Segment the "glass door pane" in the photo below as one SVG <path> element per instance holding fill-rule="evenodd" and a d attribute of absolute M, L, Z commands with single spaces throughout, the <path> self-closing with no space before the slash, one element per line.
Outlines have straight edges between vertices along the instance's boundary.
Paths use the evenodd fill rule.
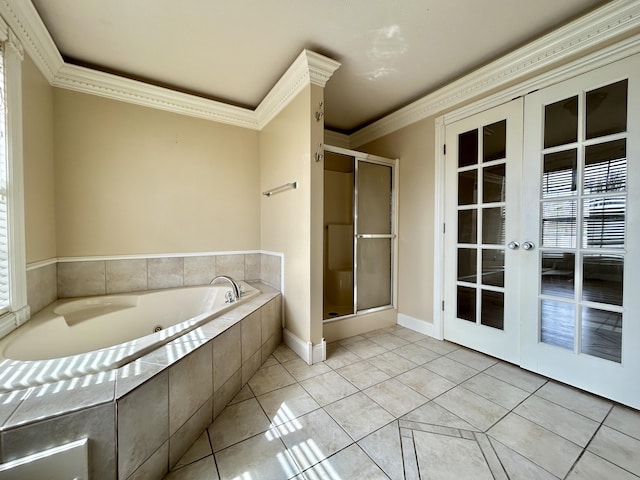
<path fill-rule="evenodd" d="M 626 182 L 627 174 L 626 144 L 627 84 L 626 80 L 565 98 L 545 106 L 541 188 L 539 197 L 541 214 L 540 285 L 540 306 L 539 341 L 575 352 L 594 356 L 616 362 L 621 362 L 622 328 L 622 273 L 624 269 L 627 198 Z"/>
<path fill-rule="evenodd" d="M 362 311 L 392 305 L 393 219 L 393 166 L 358 159 L 356 170 L 356 229 L 355 233 L 356 255 L 356 311 Z"/>
<path fill-rule="evenodd" d="M 360 160 L 358 164 L 357 179 L 357 217 L 358 234 L 391 234 L 392 222 L 392 170 L 390 166 L 371 163 Z"/>
<path fill-rule="evenodd" d="M 391 248 L 392 240 L 384 238 L 363 238 L 358 241 L 357 301 L 357 310 L 360 311 L 383 306 L 391 305 L 391 276 L 392 272 L 391 265 Z"/>
<path fill-rule="evenodd" d="M 458 134 L 457 143 L 457 195 L 458 269 L 457 309 L 458 318 L 500 330 L 504 329 L 504 249 L 506 230 L 506 190 L 507 186 L 506 157 L 507 150 L 506 119 Z"/>

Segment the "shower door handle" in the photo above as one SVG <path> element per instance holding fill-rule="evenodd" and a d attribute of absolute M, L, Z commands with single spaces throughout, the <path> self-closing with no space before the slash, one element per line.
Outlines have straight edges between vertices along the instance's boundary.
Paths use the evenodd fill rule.
<path fill-rule="evenodd" d="M 377 239 L 393 239 L 397 236 L 394 234 L 356 234 L 355 237 L 359 239 L 372 239 L 370 238 Z"/>

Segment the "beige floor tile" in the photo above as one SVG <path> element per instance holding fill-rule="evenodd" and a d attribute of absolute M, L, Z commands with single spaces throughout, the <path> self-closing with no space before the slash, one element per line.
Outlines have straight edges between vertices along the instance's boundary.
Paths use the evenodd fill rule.
<path fill-rule="evenodd" d="M 482 431 L 486 431 L 499 420 L 508 413 L 508 410 L 462 387 L 458 386 L 433 400 L 434 402 L 453 413 Z"/>
<path fill-rule="evenodd" d="M 212 450 L 207 432 L 205 430 L 175 465 L 174 469 L 181 467 L 194 462 L 212 454 Z"/>
<path fill-rule="evenodd" d="M 286 345 L 283 343 L 281 343 L 272 354 L 280 363 L 293 360 L 299 358 L 297 354 Z"/>
<path fill-rule="evenodd" d="M 282 366 L 299 382 L 327 372 L 331 371 L 330 367 L 321 362 L 309 366 L 306 362 L 299 358 L 282 363 Z"/>
<path fill-rule="evenodd" d="M 403 416 L 401 420 L 405 420 L 421 423 L 471 431 L 478 431 L 477 427 L 475 427 L 434 402 L 430 402 L 423 405 Z"/>
<path fill-rule="evenodd" d="M 428 369 L 441 376 L 457 384 L 466 380 L 479 373 L 479 371 L 446 357 L 441 357 L 423 365 L 423 367 Z"/>
<path fill-rule="evenodd" d="M 387 351 L 387 348 L 381 346 L 369 339 L 365 339 L 357 342 L 344 345 L 347 349 L 361 358 L 366 359 L 378 355 Z"/>
<path fill-rule="evenodd" d="M 256 396 L 290 385 L 296 382 L 294 378 L 280 365 L 276 365 L 259 369 L 251 378 L 248 383 L 251 389 Z"/>
<path fill-rule="evenodd" d="M 397 380 L 410 387 L 427 398 L 432 399 L 438 396 L 456 386 L 456 384 L 433 372 L 422 367 L 417 367 L 396 377 Z"/>
<path fill-rule="evenodd" d="M 392 333 L 392 334 L 400 337 L 410 342 L 417 342 L 424 339 L 429 338 L 428 336 L 407 328 L 397 326 Z"/>
<path fill-rule="evenodd" d="M 509 478 L 521 480 L 557 480 L 557 477 L 548 472 L 542 468 L 506 446 L 494 439 L 490 438 L 490 442 Z"/>
<path fill-rule="evenodd" d="M 327 353 L 326 351 L 327 358 L 324 363 L 331 368 L 336 369 L 362 360 L 362 359 L 339 344 L 337 343 L 327 344 Z"/>
<path fill-rule="evenodd" d="M 358 442 L 358 444 L 379 467 L 393 480 L 404 480 L 404 470 L 402 456 L 401 441 L 399 431 L 398 422 L 396 421 L 372 433 Z"/>
<path fill-rule="evenodd" d="M 256 398 L 270 419 L 272 426 L 288 422 L 300 416 L 320 408 L 320 405 L 297 383 L 262 395 Z"/>
<path fill-rule="evenodd" d="M 360 361 L 360 362 L 349 365 L 336 370 L 338 373 L 359 389 L 364 389 L 391 378 L 388 374 L 384 372 L 367 361 Z"/>
<path fill-rule="evenodd" d="M 606 426 L 602 426 L 587 448 L 587 450 L 636 475 L 640 476 L 640 441 L 610 428 Z"/>
<path fill-rule="evenodd" d="M 640 479 L 640 413 L 532 373 L 451 343 L 440 341 L 397 325 L 327 344 L 327 361 L 310 366 L 282 343 L 218 417 L 181 458 L 167 480 L 236 479 L 283 479 L 312 480 L 361 479 L 421 480 L 428 478 L 483 478 L 547 480 Z M 579 445 L 588 445 L 586 452 Z"/>
<path fill-rule="evenodd" d="M 418 393 L 414 390 L 395 379 L 390 379 L 373 386 L 363 391 L 366 395 L 393 415 L 398 418 L 407 413 L 426 403 L 428 399 Z"/>
<path fill-rule="evenodd" d="M 355 335 L 357 336 L 347 337 L 349 338 L 339 340 L 337 343 L 343 346 L 344 346 L 361 341 L 366 339 L 366 337 L 361 335 Z"/>
<path fill-rule="evenodd" d="M 618 405 L 616 405 L 609 414 L 605 420 L 604 424 L 614 429 L 640 440 L 640 411 Z"/>
<path fill-rule="evenodd" d="M 386 352 L 382 354 L 371 358 L 367 361 L 390 376 L 395 376 L 407 371 L 416 367 L 415 363 L 392 352 Z"/>
<path fill-rule="evenodd" d="M 394 335 L 390 333 L 388 333 L 370 338 L 372 341 L 388 350 L 390 350 L 409 344 L 409 341 L 402 338 Z"/>
<path fill-rule="evenodd" d="M 439 340 L 429 337 L 428 337 L 415 343 L 418 345 L 427 348 L 441 355 L 445 355 L 461 347 L 457 345 L 446 341 Z"/>
<path fill-rule="evenodd" d="M 638 477 L 599 457 L 587 451 L 582 456 L 567 477 L 567 480 L 600 480 L 604 479 L 621 480 L 638 480 Z"/>
<path fill-rule="evenodd" d="M 477 370 L 485 370 L 498 362 L 498 360 L 492 357 L 464 348 L 460 348 L 446 355 L 447 357 Z"/>
<path fill-rule="evenodd" d="M 391 422 L 395 419 L 392 415 L 364 394 L 360 392 L 326 406 L 325 409 L 340 426 L 356 441 Z"/>
<path fill-rule="evenodd" d="M 530 393 L 534 392 L 547 382 L 546 378 L 525 370 L 517 366 L 504 362 L 500 362 L 485 370 L 484 373 L 511 384 L 521 389 Z"/>
<path fill-rule="evenodd" d="M 164 480 L 219 480 L 219 478 L 213 455 L 211 455 L 180 468 L 175 468 L 168 475 L 164 477 Z"/>
<path fill-rule="evenodd" d="M 440 356 L 439 354 L 419 345 L 415 344 L 410 344 L 397 348 L 392 352 L 403 357 L 411 361 L 417 365 L 422 365 L 427 362 L 434 360 Z"/>
<path fill-rule="evenodd" d="M 297 480 L 309 480 L 356 479 L 379 480 L 388 480 L 388 478 L 380 468 L 355 444 L 347 448 L 330 457 L 319 464 L 304 472 L 304 476 L 300 476 Z"/>
<path fill-rule="evenodd" d="M 254 395 L 247 383 L 242 388 L 229 403 L 230 404 L 234 404 L 254 397 Z"/>
<path fill-rule="evenodd" d="M 353 441 L 349 436 L 324 410 L 320 409 L 300 417 L 293 421 L 275 428 L 281 439 L 285 444 L 289 453 L 303 470 L 316 464 L 353 443 Z"/>
<path fill-rule="evenodd" d="M 275 365 L 279 363 L 281 363 L 272 355 L 270 355 L 261 366 L 261 368 L 263 368 Z"/>
<path fill-rule="evenodd" d="M 543 428 L 536 424 L 513 413 L 511 413 L 489 430 L 488 435 L 558 477 L 563 478 L 569 471 L 580 454 L 582 449 L 573 443 Z"/>
<path fill-rule="evenodd" d="M 295 477 L 301 470 L 287 451 L 285 446 L 279 437 L 268 431 L 225 449 L 215 454 L 221 480 L 241 479 L 262 480 L 284 480 Z"/>
<path fill-rule="evenodd" d="M 209 435 L 214 452 L 218 451 L 229 446 L 244 440 L 252 436 L 265 431 L 269 428 L 270 422 L 256 399 L 250 399 L 233 405 L 227 406 L 211 425 L 208 428 Z"/>
<path fill-rule="evenodd" d="M 322 406 L 326 405 L 356 393 L 359 390 L 355 387 L 336 372 L 329 372 L 304 381 L 299 384 Z"/>
<path fill-rule="evenodd" d="M 585 392 L 553 381 L 549 381 L 536 392 L 537 395 L 550 401 L 570 409 L 600 423 L 609 412 L 612 406 L 612 402 Z"/>
<path fill-rule="evenodd" d="M 508 409 L 513 409 L 531 394 L 523 390 L 508 383 L 502 381 L 484 373 L 480 373 L 461 384 L 463 387 L 476 393 Z"/>
<path fill-rule="evenodd" d="M 415 431 L 414 436 L 415 448 L 422 480 L 446 480 L 469 479 L 480 480 L 493 480 L 493 476 L 478 444 L 475 440 L 439 435 L 427 432 Z"/>
<path fill-rule="evenodd" d="M 527 419 L 583 447 L 585 447 L 596 431 L 599 426 L 597 422 L 535 395 L 532 395 L 515 409 L 514 412 Z"/>

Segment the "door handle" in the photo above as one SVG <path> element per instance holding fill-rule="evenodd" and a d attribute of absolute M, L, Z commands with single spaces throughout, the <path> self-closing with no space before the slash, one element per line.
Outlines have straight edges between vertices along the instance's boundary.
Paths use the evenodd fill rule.
<path fill-rule="evenodd" d="M 522 244 L 522 248 L 525 250 L 530 250 L 534 249 L 535 246 L 533 242 L 527 241 Z"/>
<path fill-rule="evenodd" d="M 509 249 L 516 250 L 520 247 L 520 245 L 519 243 L 515 241 L 510 241 L 512 242 L 509 242 L 507 246 L 508 246 Z"/>

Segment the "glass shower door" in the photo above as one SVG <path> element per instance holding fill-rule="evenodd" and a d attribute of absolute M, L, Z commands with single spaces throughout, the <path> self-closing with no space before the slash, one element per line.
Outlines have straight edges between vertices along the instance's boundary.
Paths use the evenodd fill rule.
<path fill-rule="evenodd" d="M 355 262 L 355 285 L 354 305 L 356 312 L 361 312 L 392 305 L 393 244 L 394 240 L 393 227 L 393 166 L 380 163 L 373 163 L 359 158 L 356 165 L 356 203 L 354 240 Z"/>

